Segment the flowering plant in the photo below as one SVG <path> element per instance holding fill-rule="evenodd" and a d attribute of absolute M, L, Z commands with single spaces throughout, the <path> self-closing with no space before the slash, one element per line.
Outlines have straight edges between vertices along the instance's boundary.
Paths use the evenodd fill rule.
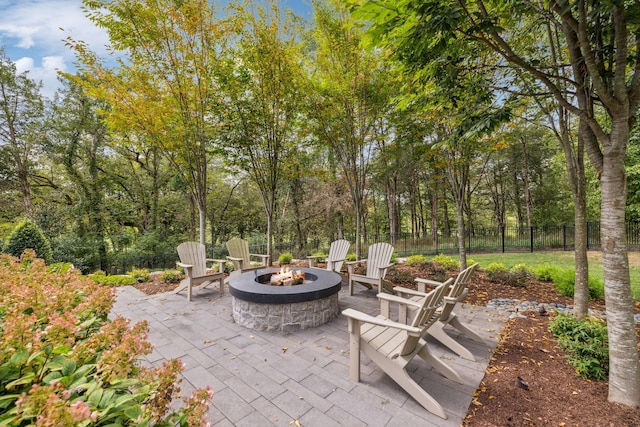
<path fill-rule="evenodd" d="M 75 426 L 102 425 L 204 426 L 211 397 L 210 389 L 197 389 L 181 409 L 172 410 L 170 404 L 179 395 L 178 374 L 184 367 L 179 360 L 172 360 L 157 368 L 147 368 L 140 365 L 139 358 L 153 349 L 147 339 L 148 326 L 145 321 L 129 327 L 129 321 L 119 316 L 109 321 L 108 314 L 115 302 L 112 290 L 80 275 L 79 271 L 48 271 L 43 260 L 35 258 L 35 251 L 26 250 L 20 259 L 5 254 L 0 257 L 0 425 L 22 426 L 27 425 L 50 426 L 71 425 Z"/>

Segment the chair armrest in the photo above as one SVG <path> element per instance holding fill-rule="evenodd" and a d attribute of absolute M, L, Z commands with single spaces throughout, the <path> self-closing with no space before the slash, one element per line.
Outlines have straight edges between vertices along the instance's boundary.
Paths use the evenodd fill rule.
<path fill-rule="evenodd" d="M 383 271 L 393 266 L 395 264 L 389 264 L 384 266 L 380 266 L 377 268 L 381 271 Z"/>
<path fill-rule="evenodd" d="M 324 255 L 318 255 L 314 256 L 308 256 L 305 258 L 310 259 L 326 258 L 326 256 Z"/>
<path fill-rule="evenodd" d="M 341 261 L 344 262 L 348 260 L 346 258 L 338 259 L 334 259 L 326 258 L 326 261 L 329 262 L 339 262 Z"/>
<path fill-rule="evenodd" d="M 233 257 L 229 256 L 226 256 L 227 260 L 234 261 L 243 261 L 243 258 Z"/>
<path fill-rule="evenodd" d="M 361 263 L 367 262 L 367 259 L 362 259 L 360 260 L 353 261 L 349 261 L 345 264 L 350 265 L 355 265 Z"/>
<path fill-rule="evenodd" d="M 400 323 L 387 319 L 372 316 L 350 308 L 348 308 L 344 310 L 343 309 L 342 314 L 353 319 L 357 320 L 361 322 L 372 324 L 406 331 L 413 335 L 421 335 L 422 330 L 419 328 L 404 324 Z"/>
<path fill-rule="evenodd" d="M 176 262 L 176 265 L 183 268 L 193 268 L 194 266 L 195 265 L 185 264 L 180 262 Z"/>
<path fill-rule="evenodd" d="M 267 262 L 270 257 L 269 255 L 263 254 L 254 254 L 250 253 L 249 255 L 255 257 L 261 258 L 263 260 L 261 261 L 264 267 L 267 265 Z"/>
<path fill-rule="evenodd" d="M 404 305 L 409 305 L 417 307 L 421 307 L 421 303 L 409 299 L 394 295 L 382 293 L 378 293 L 377 296 L 379 300 L 383 300 L 391 302 L 393 302 Z"/>
<path fill-rule="evenodd" d="M 424 297 L 428 293 L 399 286 L 393 287 L 393 291 L 397 292 L 397 293 L 410 295 Z"/>
<path fill-rule="evenodd" d="M 444 282 L 440 282 L 432 280 L 420 278 L 415 278 L 414 281 L 418 283 L 429 284 L 427 285 L 434 286 L 438 286 L 442 284 Z"/>

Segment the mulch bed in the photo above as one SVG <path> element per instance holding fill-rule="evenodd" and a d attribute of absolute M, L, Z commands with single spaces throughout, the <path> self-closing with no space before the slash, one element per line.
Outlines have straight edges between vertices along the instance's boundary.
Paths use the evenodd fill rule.
<path fill-rule="evenodd" d="M 601 427 L 618 426 L 640 427 L 640 410 L 613 403 L 607 402 L 608 382 L 584 380 L 577 377 L 573 368 L 567 363 L 563 352 L 558 346 L 548 327 L 552 313 L 542 316 L 536 312 L 525 312 L 526 317 L 510 319 L 502 334 L 501 341 L 492 357 L 481 385 L 475 393 L 466 418 L 463 423 L 464 427 L 569 426 Z M 488 280 L 482 270 L 477 270 L 464 303 L 485 306 L 489 300 L 497 298 L 510 298 L 548 303 L 572 304 L 572 299 L 559 294 L 551 283 L 530 280 L 525 287 L 515 287 L 494 283 Z M 400 264 L 389 270 L 386 278 L 397 286 L 413 287 L 413 277 L 431 278 L 440 273 Z M 177 284 L 161 284 L 157 277 L 154 282 L 133 285 L 146 294 L 172 291 Z M 591 301 L 590 307 L 599 310 L 604 310 L 604 301 Z M 518 376 L 528 383 L 528 390 L 519 387 L 517 381 Z M 636 312 L 640 312 L 640 303 L 636 303 Z M 640 338 L 640 326 L 635 330 Z"/>

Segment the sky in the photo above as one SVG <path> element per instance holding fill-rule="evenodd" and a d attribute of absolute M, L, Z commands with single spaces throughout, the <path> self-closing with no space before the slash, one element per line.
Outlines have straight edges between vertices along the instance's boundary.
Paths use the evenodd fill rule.
<path fill-rule="evenodd" d="M 107 57 L 105 46 L 108 42 L 106 32 L 94 26 L 84 15 L 81 9 L 81 0 L 0 0 L 0 46 L 4 48 L 9 59 L 15 63 L 17 72 L 27 71 L 30 78 L 37 82 L 43 82 L 42 94 L 51 99 L 59 85 L 57 79 L 57 71 L 75 72 L 73 51 L 64 44 L 64 40 L 69 36 L 85 42 L 101 57 Z M 297 13 L 307 17 L 310 12 L 310 0 L 286 0 L 280 1 Z"/>

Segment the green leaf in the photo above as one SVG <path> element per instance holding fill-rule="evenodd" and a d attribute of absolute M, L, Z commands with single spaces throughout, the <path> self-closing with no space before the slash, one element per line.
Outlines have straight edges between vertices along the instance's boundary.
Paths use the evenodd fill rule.
<path fill-rule="evenodd" d="M 17 351 L 10 359 L 9 362 L 15 365 L 22 365 L 28 361 L 29 357 L 29 351 L 25 349 Z"/>
<path fill-rule="evenodd" d="M 75 361 L 73 360 L 68 360 L 63 364 L 62 369 L 62 374 L 66 376 L 71 375 L 76 369 L 77 365 Z"/>

